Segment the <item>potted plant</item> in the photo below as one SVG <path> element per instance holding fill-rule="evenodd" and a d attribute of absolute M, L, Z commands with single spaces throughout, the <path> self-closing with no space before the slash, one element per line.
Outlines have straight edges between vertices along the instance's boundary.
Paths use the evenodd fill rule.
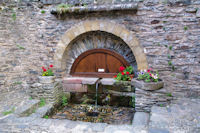
<path fill-rule="evenodd" d="M 116 80 L 121 81 L 131 81 L 131 80 L 134 76 L 133 71 L 133 67 L 131 66 L 126 67 L 126 68 L 122 66 L 120 66 L 119 70 L 120 72 L 116 75 L 114 77 Z"/>
<path fill-rule="evenodd" d="M 53 70 L 53 65 L 48 65 L 50 66 L 46 69 L 45 67 L 42 67 L 42 74 L 43 75 L 39 76 L 39 82 L 42 83 L 51 83 L 55 81 L 55 77 L 52 68 Z"/>
<path fill-rule="evenodd" d="M 125 86 L 130 87 L 131 83 L 130 81 L 131 81 L 134 76 L 133 69 L 133 67 L 131 66 L 127 66 L 126 68 L 122 66 L 120 66 L 119 71 L 119 73 L 118 74 L 114 76 L 114 80 L 115 79 L 118 81 L 114 83 L 117 85 L 121 85 Z"/>
<path fill-rule="evenodd" d="M 157 90 L 163 87 L 164 86 L 164 82 L 159 78 L 159 75 L 157 71 L 155 72 L 151 69 L 147 69 L 149 70 L 142 70 L 136 74 L 138 75 L 137 79 L 132 80 L 133 85 L 137 88 L 139 88 L 145 90 Z"/>

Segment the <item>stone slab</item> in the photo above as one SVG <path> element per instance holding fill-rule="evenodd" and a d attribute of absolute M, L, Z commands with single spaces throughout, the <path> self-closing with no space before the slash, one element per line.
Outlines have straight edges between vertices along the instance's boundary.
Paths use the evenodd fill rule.
<path fill-rule="evenodd" d="M 66 92 L 87 92 L 87 86 L 86 85 L 78 84 L 63 84 L 63 90 Z"/>
<path fill-rule="evenodd" d="M 74 84 L 74 83 L 83 84 L 92 85 L 96 83 L 99 78 L 95 78 L 81 77 L 67 77 L 63 78 L 63 83 L 67 83 Z"/>
<path fill-rule="evenodd" d="M 111 78 L 104 78 L 100 80 L 101 84 L 104 85 L 112 85 L 117 81 L 115 79 Z"/>
<path fill-rule="evenodd" d="M 149 113 L 141 112 L 137 112 L 134 114 L 133 123 L 132 122 L 133 126 L 147 127 L 149 122 Z"/>

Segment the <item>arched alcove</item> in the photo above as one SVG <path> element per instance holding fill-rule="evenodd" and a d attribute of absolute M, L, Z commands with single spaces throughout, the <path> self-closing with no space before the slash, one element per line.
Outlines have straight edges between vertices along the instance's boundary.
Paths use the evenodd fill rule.
<path fill-rule="evenodd" d="M 75 61 L 80 55 L 88 50 L 95 49 L 101 49 L 101 48 L 110 50 L 117 53 L 123 57 L 126 61 L 136 69 L 140 70 L 143 69 L 147 69 L 148 67 L 146 57 L 143 51 L 143 50 L 142 46 L 140 46 L 138 41 L 133 33 L 129 31 L 122 26 L 118 24 L 112 23 L 114 22 L 98 21 L 84 21 L 74 26 L 65 33 L 65 34 L 60 41 L 57 46 L 56 51 L 54 58 L 56 68 L 59 70 L 65 71 L 66 75 L 70 75 L 71 70 L 72 66 Z"/>

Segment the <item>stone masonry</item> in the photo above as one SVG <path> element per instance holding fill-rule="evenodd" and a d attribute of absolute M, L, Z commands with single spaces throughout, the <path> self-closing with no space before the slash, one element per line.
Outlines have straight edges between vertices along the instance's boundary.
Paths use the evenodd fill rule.
<path fill-rule="evenodd" d="M 46 5 L 36 0 L 35 2 L 17 2 L 4 0 L 0 2 L 0 87 L 1 92 L 13 91 L 23 89 L 30 89 L 30 84 L 37 82 L 37 77 L 41 72 L 41 67 L 51 64 L 55 64 L 57 68 L 57 61 L 61 60 L 55 60 L 55 54 L 59 47 L 61 40 L 67 43 L 67 41 L 62 38 L 70 29 L 79 24 L 88 21 L 93 22 L 95 21 L 121 25 L 127 31 L 135 36 L 136 41 L 128 43 L 125 41 L 130 48 L 130 43 L 137 44 L 139 46 L 139 50 L 132 48 L 139 53 L 132 53 L 137 54 L 136 59 L 138 58 L 145 57 L 145 60 L 141 60 L 141 64 L 146 63 L 141 69 L 148 67 L 158 70 L 162 79 L 165 83 L 166 92 L 172 93 L 173 96 L 181 97 L 186 96 L 199 97 L 200 89 L 200 36 L 199 24 L 200 20 L 200 2 L 196 0 L 135 0 L 130 2 L 138 2 L 137 11 L 112 11 L 108 13 L 106 12 L 91 12 L 84 14 L 80 14 L 76 15 L 72 14 L 66 14 L 64 19 L 51 14 L 51 11 L 56 5 Z M 67 72 L 61 69 L 57 69 L 55 74 L 59 77 Z M 124 41 L 125 35 L 123 38 L 124 32 L 119 37 Z M 58 59 L 63 59 L 59 55 Z M 70 34 L 77 34 L 75 32 Z M 124 1 L 129 3 L 129 1 Z"/>
<path fill-rule="evenodd" d="M 40 76 L 39 78 L 39 82 L 37 83 L 35 83 L 31 85 L 31 89 L 29 91 L 30 96 L 33 98 L 40 99 L 44 98 L 47 102 L 58 103 L 60 102 L 62 95 L 63 91 L 62 89 L 62 85 L 60 81 L 55 81 L 55 77 L 47 76 L 48 77 L 44 76 Z"/>

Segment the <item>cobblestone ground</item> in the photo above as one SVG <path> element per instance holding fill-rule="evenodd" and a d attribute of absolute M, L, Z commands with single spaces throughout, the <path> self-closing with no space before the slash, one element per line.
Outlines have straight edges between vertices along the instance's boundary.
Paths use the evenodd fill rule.
<path fill-rule="evenodd" d="M 95 123 L 78 122 L 67 120 L 63 120 L 47 119 L 39 118 L 43 115 L 38 113 L 43 109 L 38 109 L 35 114 L 28 117 L 18 117 L 17 112 L 23 107 L 27 106 L 27 103 L 31 103 L 29 97 L 25 94 L 21 92 L 12 92 L 5 94 L 1 94 L 0 101 L 0 133 L 149 133 L 200 133 L 200 99 L 179 99 L 172 102 L 172 104 L 166 107 L 160 107 L 156 106 L 152 107 L 152 111 L 150 117 L 147 113 L 141 112 L 137 112 L 133 121 L 133 125 L 109 125 L 104 123 L 100 123 L 94 124 Z M 7 115 L 2 115 L 7 111 L 12 110 L 13 106 L 15 109 L 13 112 Z"/>
<path fill-rule="evenodd" d="M 170 105 L 166 107 L 155 107 L 157 106 L 152 107 L 151 111 L 151 115 L 150 119 L 149 128 L 150 133 L 200 133 L 200 99 L 189 99 L 184 98 L 173 101 L 172 101 L 171 105 Z"/>

